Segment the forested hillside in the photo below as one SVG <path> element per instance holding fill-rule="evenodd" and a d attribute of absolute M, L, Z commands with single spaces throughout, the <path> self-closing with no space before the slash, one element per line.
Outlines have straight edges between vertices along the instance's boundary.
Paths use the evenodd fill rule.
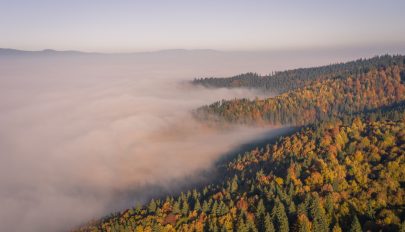
<path fill-rule="evenodd" d="M 199 119 L 206 121 L 206 120 L 223 122 L 257 124 L 277 124 L 304 125 L 319 120 L 336 116 L 355 113 L 395 103 L 405 99 L 405 91 L 403 66 L 395 66 L 372 68 L 366 74 L 351 75 L 315 82 L 303 88 L 290 91 L 273 98 L 249 100 L 247 99 L 238 99 L 227 101 L 221 101 L 199 108 L 195 114 Z"/>
<path fill-rule="evenodd" d="M 290 90 L 276 97 L 256 100 L 240 99 L 221 101 L 198 109 L 193 113 L 199 120 L 217 125 L 230 124 L 283 125 L 296 125 L 299 129 L 275 141 L 270 140 L 252 150 L 218 161 L 210 184 L 195 187 L 178 194 L 151 201 L 146 204 L 117 213 L 79 228 L 77 231 L 246 231 L 314 232 L 338 231 L 405 231 L 405 106 L 404 65 L 402 56 L 382 56 L 365 61 L 361 60 L 312 70 L 302 69 L 293 71 L 305 81 L 293 87 L 284 87 Z"/>
<path fill-rule="evenodd" d="M 255 73 L 247 73 L 227 78 L 214 78 L 216 77 L 195 79 L 193 82 L 194 84 L 217 88 L 222 87 L 231 88 L 235 87 L 252 88 L 256 88 L 275 93 L 283 93 L 289 90 L 300 88 L 309 84 L 314 81 L 318 81 L 341 76 L 346 76 L 351 75 L 355 76 L 361 74 L 366 73 L 373 68 L 380 68 L 395 65 L 401 65 L 405 64 L 405 56 L 392 56 L 386 55 L 384 56 L 379 56 L 369 59 L 361 59 L 345 63 L 334 64 L 325 66 L 310 68 L 303 68 L 277 72 L 271 75 L 261 76 Z"/>
<path fill-rule="evenodd" d="M 404 219 L 405 149 L 405 121 L 404 103 L 387 112 L 379 112 L 351 117 L 345 120 L 335 119 L 304 128 L 291 135 L 240 155 L 228 163 L 219 164 L 218 168 L 223 177 L 214 184 L 184 192 L 179 195 L 151 201 L 144 207 L 136 207 L 114 215 L 79 230 L 80 231 L 357 231 L 368 230 L 401 231 L 405 230 Z"/>

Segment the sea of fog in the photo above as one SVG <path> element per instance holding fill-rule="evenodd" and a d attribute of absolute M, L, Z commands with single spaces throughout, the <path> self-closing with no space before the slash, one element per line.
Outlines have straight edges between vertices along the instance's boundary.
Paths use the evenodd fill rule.
<path fill-rule="evenodd" d="M 260 53 L 254 54 L 220 53 L 212 51 L 167 51 L 158 53 L 131 55 L 36 54 L 0 55 L 0 231 L 62 231 L 71 229 L 87 221 L 144 201 L 157 194 L 154 189 L 164 189 L 168 192 L 177 190 L 178 180 L 197 181 L 199 172 L 208 169 L 223 155 L 247 141 L 267 135 L 270 129 L 241 127 L 225 130 L 209 128 L 193 120 L 189 112 L 198 107 L 218 100 L 244 97 L 253 98 L 261 94 L 250 90 L 236 89 L 207 89 L 186 84 L 195 77 L 216 76 L 227 76 L 250 71 L 256 71 L 264 74 L 272 71 L 297 66 L 335 62 L 320 55 L 317 59 L 309 60 L 302 56 L 294 60 L 287 56 L 269 56 Z M 146 186 L 160 186 L 160 188 L 150 188 Z"/>

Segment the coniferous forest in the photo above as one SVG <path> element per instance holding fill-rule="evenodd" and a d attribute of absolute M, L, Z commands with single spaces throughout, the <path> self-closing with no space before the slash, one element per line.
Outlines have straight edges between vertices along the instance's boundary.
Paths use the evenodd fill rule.
<path fill-rule="evenodd" d="M 77 229 L 77 231 L 245 231 L 303 231 L 401 231 L 405 230 L 405 56 L 384 56 L 319 67 L 298 69 L 279 72 L 266 76 L 249 73 L 229 78 L 210 78 L 194 79 L 193 84 L 212 88 L 225 87 L 255 88 L 280 94 L 269 98 L 222 100 L 196 109 L 193 113 L 196 119 L 211 126 L 227 124 L 294 126 L 298 129 L 284 136 L 270 140 L 255 148 L 217 162 L 215 169 L 218 176 L 209 184 L 199 185 L 177 194 L 151 200 L 144 205 L 137 206 L 92 222 Z"/>

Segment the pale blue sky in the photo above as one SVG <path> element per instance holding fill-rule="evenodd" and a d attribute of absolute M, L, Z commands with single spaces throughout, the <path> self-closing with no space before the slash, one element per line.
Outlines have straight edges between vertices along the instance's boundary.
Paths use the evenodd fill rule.
<path fill-rule="evenodd" d="M 307 1 L 211 0 L 198 1 L 188 0 L 144 1 L 128 0 L 124 1 L 102 0 L 0 0 L 0 47 L 34 50 L 49 48 L 60 50 L 75 50 L 109 52 L 121 52 L 144 51 L 181 48 L 186 49 L 249 50 L 283 50 L 350 47 L 392 47 L 405 45 L 405 1 L 397 0 L 343 0 L 339 1 L 319 0 Z"/>

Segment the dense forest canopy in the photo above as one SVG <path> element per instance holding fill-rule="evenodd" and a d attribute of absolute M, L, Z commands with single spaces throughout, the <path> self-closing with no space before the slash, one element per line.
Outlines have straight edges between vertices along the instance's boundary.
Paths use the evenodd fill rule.
<path fill-rule="evenodd" d="M 81 227 L 77 231 L 264 231 L 300 231 L 326 231 L 405 231 L 405 188 L 405 115 L 404 56 L 381 56 L 366 60 L 362 60 L 316 68 L 291 70 L 264 77 L 253 74 L 227 79 L 202 79 L 194 81 L 206 85 L 231 87 L 239 77 L 241 87 L 278 88 L 284 94 L 271 98 L 250 100 L 246 99 L 223 100 L 198 109 L 193 113 L 200 121 L 220 125 L 224 123 L 267 125 L 296 125 L 299 129 L 275 141 L 270 140 L 256 148 L 218 162 L 215 167 L 217 175 L 211 183 L 158 199 L 152 199 L 146 204 L 116 213 Z M 274 80 L 287 80 L 278 82 Z"/>
<path fill-rule="evenodd" d="M 341 119 L 337 118 L 306 127 L 295 133 L 280 140 L 252 150 L 240 155 L 229 162 L 217 165 L 222 177 L 217 183 L 184 192 L 178 195 L 151 201 L 147 204 L 118 213 L 83 228 L 78 231 L 315 231 L 359 231 L 366 230 L 377 231 L 381 229 L 388 231 L 404 229 L 404 219 L 405 147 L 405 120 L 404 101 L 399 106 L 386 110 Z"/>
<path fill-rule="evenodd" d="M 315 81 L 324 80 L 335 77 L 351 75 L 355 76 L 361 74 L 369 72 L 373 68 L 381 68 L 394 65 L 401 65 L 405 64 L 405 57 L 401 55 L 392 56 L 388 55 L 378 56 L 368 59 L 360 59 L 344 63 L 333 64 L 324 66 L 309 68 L 302 68 L 284 71 L 279 71 L 269 75 L 262 76 L 252 72 L 226 78 L 217 78 L 213 77 L 207 78 L 198 78 L 193 81 L 193 84 L 216 88 L 224 87 L 229 88 L 239 87 L 246 88 L 255 88 L 274 93 L 282 93 L 290 90 L 299 88 L 309 84 L 310 82 Z"/>
<path fill-rule="evenodd" d="M 281 124 L 304 125 L 315 121 L 340 115 L 355 113 L 395 103 L 405 99 L 405 92 L 403 66 L 394 65 L 385 67 L 375 68 L 371 68 L 367 73 L 354 75 L 349 75 L 326 80 L 313 82 L 307 86 L 296 90 L 292 90 L 273 98 L 249 100 L 250 99 L 238 99 L 226 101 L 221 101 L 199 108 L 196 112 L 196 116 L 202 120 L 216 120 L 222 122 L 266 124 Z"/>

